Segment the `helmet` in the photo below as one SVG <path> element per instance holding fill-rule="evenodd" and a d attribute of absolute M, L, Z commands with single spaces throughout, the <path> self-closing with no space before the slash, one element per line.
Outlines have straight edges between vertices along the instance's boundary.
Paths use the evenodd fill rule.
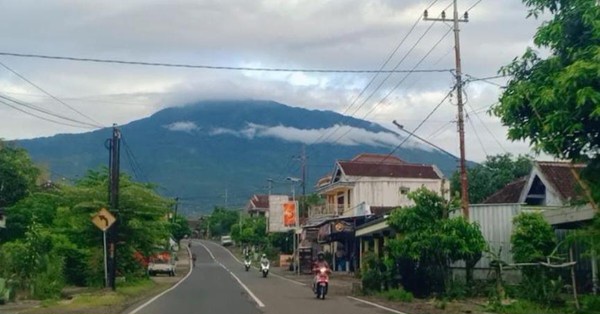
<path fill-rule="evenodd" d="M 323 252 L 319 252 L 317 255 L 317 259 L 321 261 L 324 259 L 325 255 Z"/>
<path fill-rule="evenodd" d="M 262 254 L 262 258 L 266 258 L 266 254 Z"/>

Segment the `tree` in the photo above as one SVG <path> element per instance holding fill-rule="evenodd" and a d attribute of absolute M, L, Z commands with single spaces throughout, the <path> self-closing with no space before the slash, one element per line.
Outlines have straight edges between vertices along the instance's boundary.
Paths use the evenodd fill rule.
<path fill-rule="evenodd" d="M 180 215 L 176 215 L 170 225 L 170 231 L 173 238 L 178 244 L 186 235 L 189 236 L 191 235 L 192 231 L 189 226 L 187 219 L 183 216 Z"/>
<path fill-rule="evenodd" d="M 546 258 L 551 255 L 557 245 L 557 240 L 553 229 L 544 219 L 542 215 L 538 213 L 523 213 L 513 219 L 514 228 L 511 237 L 512 252 L 515 262 L 520 263 L 531 263 L 546 262 Z M 545 305 L 552 305 L 561 299 L 559 295 L 561 290 L 560 277 L 555 270 L 545 267 L 539 266 L 525 266 L 520 270 L 523 276 L 521 284 L 522 295 L 529 300 Z"/>
<path fill-rule="evenodd" d="M 446 218 L 448 212 L 453 208 L 457 207 L 454 202 L 448 203 L 444 198 L 429 190 L 422 188 L 409 194 L 409 198 L 414 201 L 415 205 L 405 208 L 400 208 L 393 211 L 388 220 L 388 224 L 400 235 L 395 239 L 390 239 L 388 247 L 391 255 L 401 263 L 399 269 L 403 278 L 403 286 L 417 295 L 428 295 L 433 292 L 444 293 L 450 277 L 450 265 L 457 261 L 465 261 L 468 267 L 472 268 L 480 258 L 486 247 L 486 243 L 477 224 L 467 222 L 462 217 Z"/>
<path fill-rule="evenodd" d="M 209 225 L 210 229 L 211 236 L 220 236 L 229 234 L 232 226 L 238 222 L 239 218 L 239 211 L 230 210 L 220 207 L 215 207 L 213 211 L 209 217 L 207 224 Z"/>
<path fill-rule="evenodd" d="M 33 163 L 24 149 L 16 148 L 6 144 L 0 140 L 0 207 L 10 206 L 30 193 L 35 190 L 36 184 L 40 171 Z"/>
<path fill-rule="evenodd" d="M 480 203 L 499 190 L 511 182 L 530 173 L 532 167 L 532 163 L 530 157 L 521 155 L 514 157 L 509 153 L 500 155 L 488 156 L 484 162 L 468 169 L 469 195 L 469 203 Z M 452 191 L 460 192 L 460 177 L 458 172 L 455 172 L 451 180 L 451 187 Z"/>
<path fill-rule="evenodd" d="M 528 48 L 522 56 L 501 69 L 501 73 L 511 77 L 498 105 L 492 108 L 492 113 L 501 119 L 502 123 L 509 128 L 508 137 L 512 140 L 528 140 L 536 150 L 545 152 L 558 158 L 595 164 L 600 163 L 600 22 L 600 7 L 595 0 L 522 0 L 529 8 L 529 16 L 538 17 L 541 13 L 549 12 L 552 16 L 551 20 L 543 23 L 534 36 L 534 43 L 536 48 L 550 51 L 549 57 L 544 58 L 532 48 Z M 596 187 L 600 187 L 600 172 L 595 171 L 585 177 Z"/>
<path fill-rule="evenodd" d="M 250 217 L 240 221 L 232 226 L 230 232 L 233 240 L 237 242 L 250 245 L 263 246 L 268 243 L 268 238 L 266 232 L 266 217 Z"/>

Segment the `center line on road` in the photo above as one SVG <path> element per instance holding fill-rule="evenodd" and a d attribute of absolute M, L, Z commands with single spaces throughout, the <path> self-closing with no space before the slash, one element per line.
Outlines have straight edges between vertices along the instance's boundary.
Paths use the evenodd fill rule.
<path fill-rule="evenodd" d="M 389 308 L 375 303 L 364 300 L 357 298 L 349 296 L 347 296 L 347 298 L 366 304 L 371 306 L 376 307 L 380 309 L 385 310 L 392 313 L 399 314 L 406 314 L 406 313 Z"/>
<path fill-rule="evenodd" d="M 198 243 L 206 249 L 209 254 L 214 261 L 230 274 L 257 304 L 261 308 L 265 307 L 264 303 L 240 280 L 237 276 L 224 265 L 217 260 L 210 249 L 204 244 L 202 243 Z M 134 313 L 129 313 L 132 314 Z"/>
<path fill-rule="evenodd" d="M 271 272 L 271 275 L 277 278 L 288 281 L 297 285 L 304 286 L 306 286 L 306 284 L 292 279 L 287 278 L 283 276 Z M 236 257 L 231 251 L 223 247 L 218 246 L 222 249 L 229 253 L 239 264 L 243 265 L 243 262 Z M 258 267 L 253 267 L 256 269 L 258 269 Z"/>

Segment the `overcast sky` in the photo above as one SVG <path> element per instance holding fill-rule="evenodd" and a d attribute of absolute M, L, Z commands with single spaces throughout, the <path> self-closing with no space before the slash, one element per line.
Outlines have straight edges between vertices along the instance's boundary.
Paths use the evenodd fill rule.
<path fill-rule="evenodd" d="M 80 1 L 51 1 L 16 0 L 0 2 L 0 35 L 3 52 L 9 52 L 143 61 L 233 66 L 348 69 L 378 69 L 432 0 L 341 0 L 333 1 L 260 0 Z M 122 124 L 145 117 L 163 108 L 203 99 L 226 98 L 249 98 L 274 100 L 293 106 L 344 112 L 371 79 L 372 74 L 338 74 L 276 73 L 165 68 L 60 61 L 0 56 L 0 61 L 75 108 L 105 125 Z M 499 68 L 524 52 L 540 22 L 526 17 L 527 10 L 519 0 L 484 0 L 470 11 L 470 23 L 461 23 L 463 72 L 475 77 L 495 76 Z M 366 99 L 387 75 L 382 74 L 347 113 L 395 129 L 391 120 L 396 120 L 411 131 L 441 101 L 451 88 L 453 80 L 449 73 L 418 73 L 404 78 L 406 74 L 394 74 L 371 98 Z M 485 109 L 497 101 L 500 87 L 486 82 L 472 82 L 466 87 L 468 120 L 466 124 L 468 159 L 479 161 L 489 155 L 506 152 L 529 153 L 527 143 L 512 143 L 506 140 L 506 132 L 497 119 L 486 114 Z M 53 124 L 21 113 L 0 103 L 0 138 L 10 139 L 27 138 L 88 130 Z M 78 120 L 84 119 L 0 66 L 0 95 L 12 97 Z M 451 152 L 458 154 L 456 124 L 455 98 L 444 104 L 417 133 Z M 419 69 L 449 69 L 454 68 L 453 37 L 450 33 L 422 63 Z M 411 69 L 450 28 L 437 22 L 397 69 Z M 386 68 L 393 68 L 406 54 L 432 22 L 421 21 Z M 433 17 L 450 4 L 451 0 L 439 0 L 429 11 Z M 463 12 L 477 1 L 460 0 L 459 7 Z M 494 83 L 502 85 L 504 80 L 495 78 Z M 381 101 L 391 91 L 390 97 Z"/>

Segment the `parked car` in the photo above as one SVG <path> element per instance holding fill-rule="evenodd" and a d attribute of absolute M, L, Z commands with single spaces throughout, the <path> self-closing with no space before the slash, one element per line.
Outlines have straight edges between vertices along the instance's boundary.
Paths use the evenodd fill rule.
<path fill-rule="evenodd" d="M 175 276 L 175 269 L 176 267 L 174 259 L 170 258 L 152 258 L 148 265 L 148 276 L 155 276 L 158 274 L 167 274 L 170 276 Z"/>
<path fill-rule="evenodd" d="M 229 246 L 233 245 L 233 240 L 232 242 L 231 236 L 227 236 L 229 235 L 225 236 L 222 236 L 221 239 L 221 244 L 224 246 Z"/>

